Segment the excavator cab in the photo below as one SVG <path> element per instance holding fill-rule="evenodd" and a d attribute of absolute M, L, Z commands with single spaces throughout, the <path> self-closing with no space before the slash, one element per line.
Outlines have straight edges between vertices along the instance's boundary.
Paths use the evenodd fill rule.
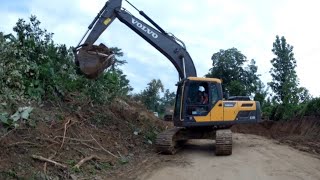
<path fill-rule="evenodd" d="M 207 117 L 208 123 L 211 119 L 211 110 L 215 107 L 218 102 L 222 101 L 222 95 L 221 80 L 214 78 L 208 78 L 188 77 L 187 79 L 183 80 L 177 84 L 178 88 L 177 93 L 174 113 L 173 118 L 175 125 L 183 127 L 196 125 L 196 119 L 202 117 Z M 221 107 L 218 111 L 222 111 Z"/>
<path fill-rule="evenodd" d="M 225 127 L 229 127 L 234 124 L 245 123 L 258 123 L 261 119 L 261 110 L 259 102 L 248 99 L 239 99 L 241 96 L 235 96 L 239 98 L 233 98 L 225 99 L 223 96 L 221 81 L 221 79 L 213 78 L 188 77 L 177 84 L 178 87 L 174 112 L 173 119 L 175 126 L 184 127 L 200 127 L 202 126 L 218 128 Z"/>

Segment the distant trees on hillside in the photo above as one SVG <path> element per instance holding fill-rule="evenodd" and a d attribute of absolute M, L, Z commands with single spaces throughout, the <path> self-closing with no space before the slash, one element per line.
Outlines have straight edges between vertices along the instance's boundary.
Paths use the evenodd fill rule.
<path fill-rule="evenodd" d="M 267 95 L 264 85 L 260 79 L 260 75 L 257 72 L 258 68 L 254 59 L 248 61 L 247 57 L 243 54 L 236 48 L 232 48 L 224 50 L 221 49 L 220 51 L 213 54 L 211 59 L 212 61 L 212 67 L 209 71 L 205 76 L 208 77 L 220 78 L 223 82 L 223 91 L 229 91 L 230 95 L 237 96 L 251 96 L 255 99 L 260 101 L 263 103 Z"/>
<path fill-rule="evenodd" d="M 165 112 L 166 107 L 172 107 L 174 106 L 175 98 L 175 92 L 170 92 L 170 90 L 168 89 L 164 90 L 164 87 L 160 79 L 152 79 L 147 85 L 147 87 L 142 91 L 141 92 L 134 95 L 134 99 L 135 99 L 142 102 L 147 108 L 148 109 L 152 111 L 159 112 L 162 116 Z M 163 93 L 162 97 L 161 93 Z"/>
<path fill-rule="evenodd" d="M 260 76 L 257 72 L 258 68 L 255 64 L 255 60 L 248 61 L 245 55 L 243 55 L 237 48 L 232 48 L 214 53 L 211 59 L 213 63 L 206 77 L 215 77 L 223 80 L 223 91 L 229 91 L 231 95 L 244 95 L 253 96 L 255 100 L 260 101 L 263 106 L 264 115 L 268 116 L 272 119 L 277 120 L 285 120 L 297 116 L 303 116 L 305 111 L 306 104 L 310 101 L 311 97 L 307 89 L 303 87 L 299 87 L 299 81 L 296 72 L 296 62 L 293 51 L 293 46 L 287 43 L 285 37 L 276 36 L 276 39 L 273 45 L 272 51 L 275 56 L 271 61 L 272 66 L 270 73 L 272 81 L 267 83 L 268 87 L 260 80 Z M 267 90 L 270 86 L 271 91 Z"/>

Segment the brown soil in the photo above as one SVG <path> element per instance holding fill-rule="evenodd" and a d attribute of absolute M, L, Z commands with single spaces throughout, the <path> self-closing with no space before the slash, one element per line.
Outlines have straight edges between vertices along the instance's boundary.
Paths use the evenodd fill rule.
<path fill-rule="evenodd" d="M 248 134 L 253 134 L 275 139 L 280 141 L 281 143 L 285 143 L 290 145 L 300 150 L 305 151 L 316 154 L 320 154 L 320 119 L 316 117 L 305 117 L 301 119 L 297 119 L 285 122 L 264 121 L 263 123 L 252 125 L 237 125 L 232 127 L 233 132 L 243 133 Z"/>
<path fill-rule="evenodd" d="M 22 178 L 35 179 L 51 179 L 55 178 L 64 179 L 74 179 L 78 177 L 90 179 L 104 179 L 117 178 L 122 176 L 129 177 L 131 172 L 139 170 L 144 164 L 143 162 L 157 162 L 161 160 L 155 156 L 152 143 L 157 133 L 162 131 L 170 125 L 158 119 L 150 112 L 146 111 L 144 107 L 137 103 L 117 100 L 108 106 L 93 106 L 89 103 L 73 102 L 66 103 L 65 105 L 56 107 L 52 104 L 47 104 L 41 108 L 35 108 L 31 115 L 31 119 L 37 119 L 36 127 L 31 127 L 25 122 L 21 122 L 20 127 L 5 134 L 0 132 L 0 179 L 18 179 Z M 32 158 L 33 155 L 41 156 L 62 164 L 68 166 L 65 168 Z M 78 169 L 74 167 L 79 161 L 94 154 L 99 159 L 93 159 L 86 162 Z"/>

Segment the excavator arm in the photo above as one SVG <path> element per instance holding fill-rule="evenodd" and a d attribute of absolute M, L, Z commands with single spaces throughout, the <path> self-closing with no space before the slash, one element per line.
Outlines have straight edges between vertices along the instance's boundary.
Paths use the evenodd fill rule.
<path fill-rule="evenodd" d="M 158 25 L 142 11 L 138 12 L 149 21 L 154 27 L 147 24 L 131 14 L 126 10 L 121 7 L 122 0 L 109 0 L 101 10 L 93 21 L 88 27 L 88 31 L 81 40 L 75 51 L 76 62 L 80 67 L 81 71 L 89 77 L 95 78 L 105 69 L 112 64 L 112 52 L 106 47 L 102 45 L 97 46 L 93 45 L 100 36 L 113 21 L 117 18 L 149 43 L 170 60 L 177 70 L 181 79 L 189 77 L 195 77 L 197 76 L 194 64 L 183 42 L 178 39 L 173 35 L 167 33 Z M 151 56 L 149 60 L 153 60 Z M 87 37 L 87 33 L 90 33 Z M 91 69 L 88 72 L 87 69 Z M 86 37 L 86 39 L 82 41 Z"/>

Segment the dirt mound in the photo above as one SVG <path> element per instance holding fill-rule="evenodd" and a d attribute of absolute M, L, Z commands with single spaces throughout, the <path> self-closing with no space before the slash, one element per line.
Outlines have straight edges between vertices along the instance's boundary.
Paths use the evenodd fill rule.
<path fill-rule="evenodd" d="M 39 179 L 51 179 L 55 178 L 66 179 L 74 179 L 78 177 L 85 177 L 91 179 L 94 177 L 103 177 L 102 179 L 115 177 L 118 171 L 124 173 L 130 169 L 137 168 L 137 162 L 143 161 L 151 154 L 153 154 L 153 142 L 157 134 L 166 128 L 171 125 L 158 119 L 150 112 L 146 111 L 144 107 L 134 102 L 121 100 L 117 100 L 108 106 L 94 106 L 89 103 L 71 102 L 56 107 L 54 104 L 47 104 L 41 108 L 35 108 L 31 118 L 36 119 L 37 122 L 35 127 L 31 127 L 22 122 L 19 128 L 10 131 L 6 134 L 0 134 L 0 179 L 14 179 L 24 177 Z"/>
<path fill-rule="evenodd" d="M 286 143 L 300 150 L 318 154 L 320 154 L 320 119 L 316 117 L 306 117 L 285 122 L 265 121 L 259 124 L 241 125 L 236 125 L 231 128 L 235 132 L 245 133 L 250 134 L 254 134 L 271 138 L 276 139 L 283 143 Z"/>

